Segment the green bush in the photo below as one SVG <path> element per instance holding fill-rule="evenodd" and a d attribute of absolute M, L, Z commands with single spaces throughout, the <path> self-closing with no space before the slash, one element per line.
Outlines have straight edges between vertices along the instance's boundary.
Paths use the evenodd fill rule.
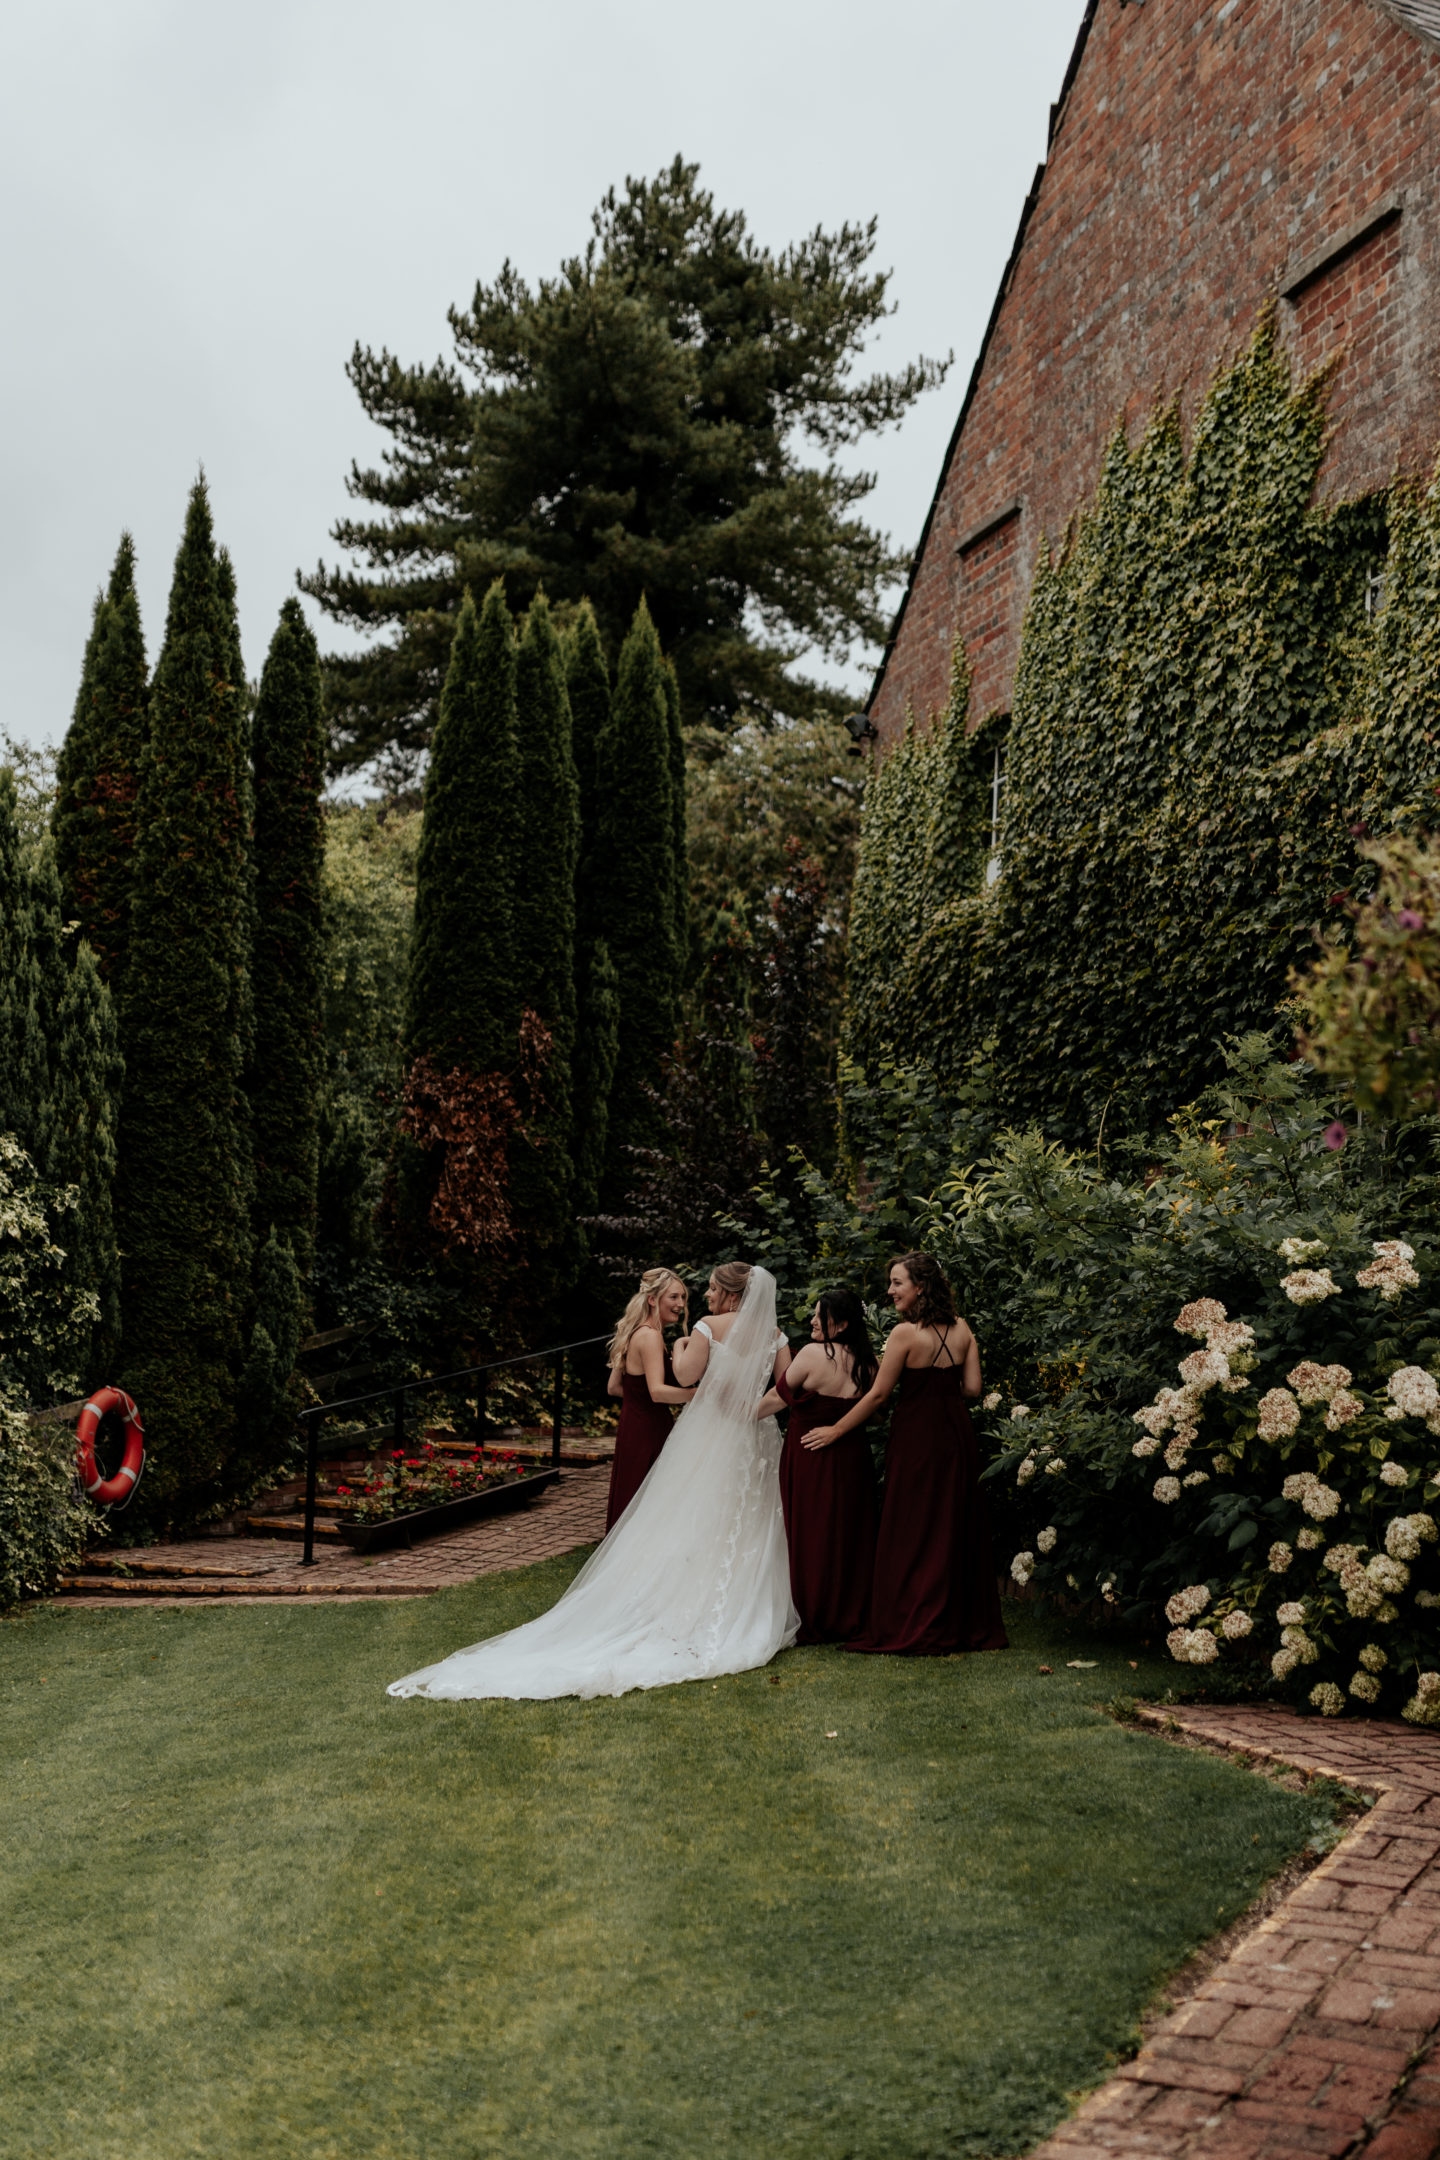
<path fill-rule="evenodd" d="M 78 1561 L 100 1528 L 98 1518 L 82 1496 L 74 1472 L 74 1433 L 65 1425 L 32 1425 L 24 1414 L 0 1394 L 0 1610 L 51 1591 L 60 1575 Z"/>
<path fill-rule="evenodd" d="M 1170 1625 L 1173 1653 L 1187 1663 L 1226 1662 L 1327 1712 L 1376 1705 L 1440 1723 L 1439 1639 L 1440 1559 L 1433 1517 L 1440 1490 L 1440 1233 L 1433 1190 L 1433 1125 L 1344 1136 L 1308 1067 L 1275 1062 L 1263 1036 L 1231 1046 L 1227 1079 L 1143 1151 L 1071 1153 L 1035 1132 L 987 1132 L 988 1076 L 947 1097 L 926 1074 L 887 1072 L 876 1088 L 852 1072 L 846 1091 L 848 1129 L 865 1151 L 849 1188 L 807 1174 L 807 1221 L 762 1194 L 756 1256 L 782 1272 L 798 1313 L 819 1286 L 840 1280 L 879 1294 L 889 1255 L 915 1242 L 940 1258 L 978 1335 L 990 1390 L 982 1414 L 1002 1526 L 1015 1534 L 1015 1578 L 1062 1599 L 1103 1602 L 1138 1627 Z"/>

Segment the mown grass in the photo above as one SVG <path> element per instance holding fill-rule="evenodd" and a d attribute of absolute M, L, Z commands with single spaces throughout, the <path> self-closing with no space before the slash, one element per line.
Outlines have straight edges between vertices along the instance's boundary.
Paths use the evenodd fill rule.
<path fill-rule="evenodd" d="M 0 1627 L 0 2055 L 0 2149 L 8 2160 L 360 2160 L 662 2155 L 668 2160 L 911 2160 L 1024 2152 L 1128 2043 L 1151 1991 L 1313 1833 L 1316 1804 L 1221 1762 L 1118 1727 L 1090 1705 L 1175 1676 L 1021 1612 L 1008 1655 L 913 1662 L 801 1650 L 761 1673 L 610 1702 L 446 1705 L 387 1699 L 385 1681 L 549 1604 L 577 1564 L 574 1557 L 421 1601 L 332 1607 L 33 1612 Z"/>

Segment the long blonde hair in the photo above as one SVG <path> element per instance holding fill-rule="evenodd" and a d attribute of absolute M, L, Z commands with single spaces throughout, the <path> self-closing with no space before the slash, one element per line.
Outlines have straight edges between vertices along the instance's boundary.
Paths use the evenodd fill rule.
<path fill-rule="evenodd" d="M 647 1270 L 642 1276 L 639 1288 L 629 1301 L 610 1341 L 607 1354 L 611 1368 L 624 1367 L 631 1340 L 638 1329 L 653 1316 L 653 1307 L 660 1296 L 672 1282 L 685 1292 L 685 1286 L 681 1278 L 668 1268 L 658 1267 Z"/>

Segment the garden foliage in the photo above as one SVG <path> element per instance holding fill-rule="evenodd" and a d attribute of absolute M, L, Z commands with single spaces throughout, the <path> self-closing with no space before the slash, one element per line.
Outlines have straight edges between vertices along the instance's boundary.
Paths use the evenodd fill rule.
<path fill-rule="evenodd" d="M 771 1187 L 745 1245 L 781 1275 L 795 1320 L 821 1288 L 847 1284 L 878 1297 L 892 1253 L 918 1244 L 938 1256 L 979 1339 L 988 1389 L 981 1423 L 995 1464 L 991 1489 L 1018 1580 L 1058 1597 L 1109 1604 L 1136 1627 L 1159 1627 L 1170 1600 L 1188 1594 L 1174 1651 L 1190 1663 L 1224 1659 L 1329 1711 L 1374 1703 L 1419 1716 L 1419 1676 L 1440 1666 L 1440 1554 L 1431 1525 L 1440 1497 L 1440 1229 L 1431 1130 L 1388 1135 L 1372 1127 L 1336 1148 L 1332 1105 L 1305 1066 L 1275 1062 L 1267 1039 L 1254 1035 L 1229 1049 L 1226 1080 L 1142 1147 L 1071 1152 L 1034 1130 L 995 1129 L 992 1075 L 980 1064 L 953 1090 L 916 1071 L 847 1076 L 846 1129 L 863 1163 L 862 1189 L 806 1171 L 803 1213 Z"/>
<path fill-rule="evenodd" d="M 22 1600 L 51 1593 L 59 1576 L 76 1562 L 104 1530 L 94 1510 L 84 1501 L 75 1474 L 74 1432 L 65 1424 L 34 1425 L 0 1387 L 0 1612 Z"/>
<path fill-rule="evenodd" d="M 1001 877 L 987 888 L 978 818 L 991 764 L 983 737 L 952 741 L 961 706 L 885 760 L 872 784 L 852 914 L 851 1047 L 869 1067 L 897 1054 L 953 1076 L 993 1037 L 1002 1110 L 1070 1139 L 1154 1125 L 1216 1075 L 1219 1038 L 1269 1023 L 1288 977 L 1353 881 L 1353 826 L 1413 826 L 1434 780 L 1435 630 L 1440 493 L 1398 484 L 1387 499 L 1326 506 L 1313 499 L 1326 439 L 1323 378 L 1293 388 L 1269 317 L 1246 352 L 1214 381 L 1187 449 L 1175 409 L 1162 409 L 1136 444 L 1116 433 L 1095 499 L 1053 560 L 1041 556 L 1028 609 L 1007 746 Z M 1366 621 L 1367 584 L 1384 567 L 1384 603 L 1373 626 Z"/>

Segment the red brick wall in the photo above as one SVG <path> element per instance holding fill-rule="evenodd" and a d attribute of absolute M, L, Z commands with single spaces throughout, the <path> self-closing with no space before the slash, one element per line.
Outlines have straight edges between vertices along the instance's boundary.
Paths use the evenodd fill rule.
<path fill-rule="evenodd" d="M 971 644 L 974 714 L 1008 707 L 1026 594 L 1042 535 L 1055 542 L 1095 485 L 1106 439 L 1121 413 L 1135 427 L 1156 395 L 1179 395 L 1191 413 L 1213 370 L 1248 338 L 1264 296 L 1294 289 L 1281 306 L 1282 330 L 1301 368 L 1341 353 L 1330 407 L 1336 431 L 1321 484 L 1326 495 L 1350 496 L 1385 484 L 1395 470 L 1428 471 L 1440 446 L 1440 51 L 1368 0 L 1147 0 L 1143 6 L 1100 0 L 1082 61 L 1060 120 L 1043 179 L 871 711 L 883 737 L 901 726 L 908 700 L 923 720 L 947 702 L 950 646 L 958 626 Z M 1363 228 L 1389 205 L 1402 214 L 1318 275 L 1335 243 Z M 962 553 L 956 550 L 1016 502 L 1018 516 Z"/>

